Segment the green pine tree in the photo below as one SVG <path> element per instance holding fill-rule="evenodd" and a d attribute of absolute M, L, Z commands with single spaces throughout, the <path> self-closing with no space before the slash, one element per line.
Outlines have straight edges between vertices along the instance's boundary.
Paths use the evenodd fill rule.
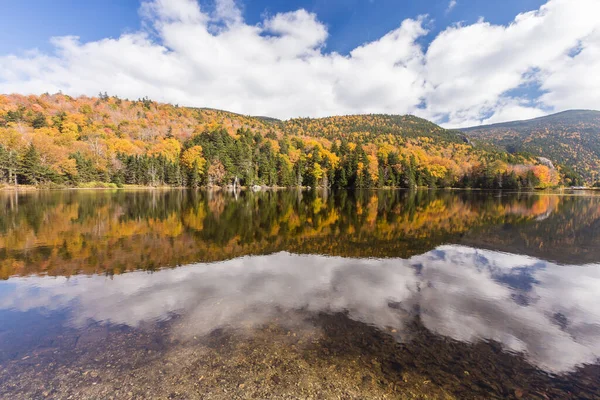
<path fill-rule="evenodd" d="M 19 179 L 19 183 L 30 184 L 35 185 L 39 183 L 43 180 L 44 176 L 39 153 L 33 144 L 30 144 L 22 159 L 20 164 Z"/>

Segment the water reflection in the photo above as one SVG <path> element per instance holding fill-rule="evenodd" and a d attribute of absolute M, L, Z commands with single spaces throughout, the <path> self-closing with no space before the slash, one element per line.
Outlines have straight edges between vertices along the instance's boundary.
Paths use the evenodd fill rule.
<path fill-rule="evenodd" d="M 284 397 L 293 392 L 299 397 L 392 398 L 400 397 L 461 398 L 599 398 L 600 309 L 600 196 L 571 196 L 543 193 L 496 193 L 436 191 L 392 191 L 326 194 L 295 191 L 240 194 L 169 191 L 68 192 L 0 193 L 0 341 L 0 398 L 109 398 L 178 398 L 177 393 L 194 393 L 195 398 Z"/>
<path fill-rule="evenodd" d="M 238 256 L 288 251 L 296 253 L 362 257 L 408 257 L 426 252 L 442 244 L 452 243 L 515 252 L 566 263 L 594 262 L 600 259 L 600 197 L 575 197 L 538 194 L 498 194 L 438 191 L 405 192 L 401 191 L 350 193 L 331 195 L 297 192 L 244 193 L 238 198 L 222 193 L 201 193 L 181 191 L 144 192 L 49 192 L 0 195 L 4 207 L 0 207 L 0 278 L 38 274 L 61 276 L 101 273 L 114 274 L 141 269 L 152 270 L 173 266 L 230 259 Z"/>
<path fill-rule="evenodd" d="M 243 330 L 253 329 L 279 318 L 283 324 L 296 325 L 304 322 L 288 318 L 292 311 L 301 310 L 312 314 L 342 312 L 352 319 L 392 333 L 401 342 L 413 340 L 411 328 L 416 318 L 432 333 L 464 342 L 498 341 L 506 351 L 522 353 L 528 361 L 539 368 L 555 373 L 568 372 L 583 364 L 596 362 L 600 354 L 600 264 L 580 266 L 563 266 L 533 258 L 459 246 L 441 246 L 432 251 L 407 259 L 350 259 L 337 257 L 305 256 L 281 253 L 268 256 L 246 257 L 219 263 L 201 264 L 153 273 L 137 272 L 109 278 L 100 276 L 63 278 L 19 278 L 0 285 L 0 309 L 15 315 L 33 310 L 60 314 L 68 311 L 69 324 L 74 327 L 86 327 L 91 321 L 136 327 L 180 315 L 183 320 L 171 333 L 182 340 L 209 333 L 218 329 Z"/>

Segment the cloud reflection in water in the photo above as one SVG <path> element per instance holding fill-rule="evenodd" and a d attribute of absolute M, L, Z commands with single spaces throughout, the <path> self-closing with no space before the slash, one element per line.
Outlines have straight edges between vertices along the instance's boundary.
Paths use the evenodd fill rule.
<path fill-rule="evenodd" d="M 301 309 L 310 312 L 346 312 L 350 318 L 382 328 L 390 327 L 406 334 L 406 324 L 418 313 L 425 327 L 435 333 L 465 342 L 492 340 L 500 342 L 508 351 L 523 352 L 531 363 L 550 372 L 565 372 L 585 363 L 595 363 L 600 355 L 600 264 L 581 266 L 561 266 L 533 258 L 459 246 L 442 246 L 430 252 L 408 259 L 348 259 L 336 257 L 304 256 L 281 253 L 266 256 L 246 257 L 219 263 L 199 264 L 152 273 L 136 272 L 113 277 L 96 276 L 15 278 L 0 284 L 0 309 L 16 311 L 39 309 L 49 312 L 69 309 L 75 326 L 85 326 L 88 320 L 133 326 L 146 322 L 167 319 L 175 313 L 183 315 L 186 331 L 174 333 L 185 335 L 202 335 L 218 328 L 234 328 L 265 323 L 287 311 Z"/>

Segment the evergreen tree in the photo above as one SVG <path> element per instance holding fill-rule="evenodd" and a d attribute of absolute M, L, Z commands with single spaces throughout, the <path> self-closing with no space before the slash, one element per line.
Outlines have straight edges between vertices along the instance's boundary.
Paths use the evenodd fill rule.
<path fill-rule="evenodd" d="M 386 185 L 385 173 L 383 168 L 381 166 L 378 171 L 378 178 L 377 187 L 381 188 L 382 187 Z"/>
<path fill-rule="evenodd" d="M 33 144 L 30 144 L 21 161 L 19 172 L 19 183 L 30 184 L 34 185 L 40 183 L 44 178 L 43 168 L 42 168 L 39 154 L 37 150 Z"/>
<path fill-rule="evenodd" d="M 279 157 L 278 162 L 278 185 L 284 187 L 294 186 L 294 178 L 293 171 L 290 167 L 288 163 L 283 157 Z"/>
<path fill-rule="evenodd" d="M 540 183 L 539 179 L 532 170 L 529 170 L 526 175 L 525 182 L 525 186 L 531 189 L 538 187 Z"/>
<path fill-rule="evenodd" d="M 193 189 L 197 189 L 200 185 L 200 180 L 198 164 L 194 163 L 193 167 L 190 172 L 189 175 L 188 182 L 188 186 Z"/>
<path fill-rule="evenodd" d="M 37 113 L 35 117 L 32 121 L 32 125 L 34 129 L 37 129 L 42 128 L 47 126 L 47 122 L 45 116 L 41 113 Z"/>
<path fill-rule="evenodd" d="M 10 170 L 10 152 L 0 145 L 0 180 L 4 182 L 10 183 L 10 179 L 11 177 L 9 172 Z"/>
<path fill-rule="evenodd" d="M 343 167 L 336 169 L 336 172 L 334 180 L 334 187 L 339 188 L 337 189 L 347 188 L 348 186 L 348 180 L 346 174 L 346 169 Z"/>
<path fill-rule="evenodd" d="M 91 160 L 87 158 L 81 153 L 78 152 L 71 155 L 70 158 L 74 159 L 76 163 L 77 172 L 77 176 L 72 178 L 75 180 L 75 183 L 82 182 L 90 182 L 99 180 L 97 172 L 95 169 Z"/>

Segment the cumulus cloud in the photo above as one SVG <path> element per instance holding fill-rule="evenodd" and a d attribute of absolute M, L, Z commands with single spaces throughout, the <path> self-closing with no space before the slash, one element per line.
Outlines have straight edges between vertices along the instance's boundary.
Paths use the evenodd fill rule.
<path fill-rule="evenodd" d="M 600 74 L 596 71 L 600 71 L 600 28 L 596 28 L 594 32 L 584 38 L 573 48 L 571 53 L 564 53 L 552 64 L 545 68 L 542 80 L 542 89 L 546 91 L 540 98 L 541 102 L 554 105 L 558 109 L 576 108 L 587 109 L 600 109 Z"/>
<path fill-rule="evenodd" d="M 469 343 L 485 340 L 498 341 L 506 350 L 523 353 L 532 364 L 552 372 L 567 372 L 584 363 L 595 363 L 600 356 L 600 265 L 562 266 L 529 257 L 452 245 L 441 247 L 410 259 L 347 259 L 338 257 L 304 256 L 281 253 L 265 256 L 241 258 L 220 263 L 200 264 L 153 273 L 137 272 L 109 278 L 103 276 L 60 278 L 41 277 L 15 278 L 0 284 L 0 310 L 23 312 L 34 310 L 58 311 L 59 316 L 69 311 L 74 326 L 85 326 L 88 321 L 136 326 L 170 318 L 175 314 L 183 315 L 182 323 L 174 326 L 174 335 L 182 338 L 209 333 L 218 328 L 239 329 L 261 325 L 275 319 L 286 322 L 296 310 L 317 313 L 345 312 L 349 318 L 383 329 L 394 328 L 400 340 L 410 339 L 410 328 L 416 309 L 424 326 L 434 333 Z"/>
<path fill-rule="evenodd" d="M 543 90 L 553 90 L 546 83 L 552 76 L 557 64 L 576 46 L 583 46 L 588 54 L 593 53 L 592 44 L 589 40 L 584 43 L 582 39 L 587 38 L 600 28 L 600 23 L 588 13 L 600 13 L 600 3 L 594 0 L 551 0 L 538 10 L 521 14 L 508 26 L 496 26 L 482 20 L 472 25 L 465 26 L 459 25 L 446 29 L 433 40 L 426 54 L 427 80 L 435 88 L 428 97 L 429 112 L 449 115 L 453 124 L 471 123 L 473 116 L 477 120 L 492 113 L 502 113 L 508 106 L 514 110 L 506 115 L 527 117 L 541 113 L 544 106 L 553 109 L 573 108 L 577 103 L 566 104 L 546 95 L 538 99 L 527 99 L 509 98 L 507 92 L 533 81 L 538 82 Z M 579 79 L 565 74 L 566 67 L 559 68 L 562 73 L 561 87 L 566 89 Z M 515 103 L 521 103 L 519 112 L 515 113 Z M 599 104 L 590 102 L 587 106 L 598 108 Z M 600 60 L 597 53 L 595 59 Z"/>
<path fill-rule="evenodd" d="M 470 25 L 459 24 L 446 28 L 426 46 L 422 44 L 430 22 L 425 16 L 401 21 L 398 28 L 378 39 L 359 46 L 346 55 L 326 51 L 329 30 L 315 15 L 303 9 L 269 16 L 257 25 L 245 23 L 239 1 L 217 0 L 213 11 L 205 10 L 194 0 L 151 0 L 143 3 L 140 9 L 144 29 L 115 38 L 82 43 L 76 36 L 53 38 L 54 53 L 34 51 L 0 56 L 0 93 L 37 93 L 62 91 L 74 95 L 94 95 L 101 91 L 129 98 L 148 96 L 157 100 L 187 105 L 219 108 L 247 114 L 266 115 L 282 118 L 360 113 L 413 113 L 451 127 L 533 117 L 569 108 L 600 108 L 600 76 L 596 72 L 600 66 L 600 22 L 595 16 L 600 14 L 600 3 L 596 0 L 550 0 L 537 10 L 520 14 L 508 25 L 495 25 L 482 20 Z M 533 84 L 540 88 L 540 94 L 516 96 L 514 90 Z"/>

